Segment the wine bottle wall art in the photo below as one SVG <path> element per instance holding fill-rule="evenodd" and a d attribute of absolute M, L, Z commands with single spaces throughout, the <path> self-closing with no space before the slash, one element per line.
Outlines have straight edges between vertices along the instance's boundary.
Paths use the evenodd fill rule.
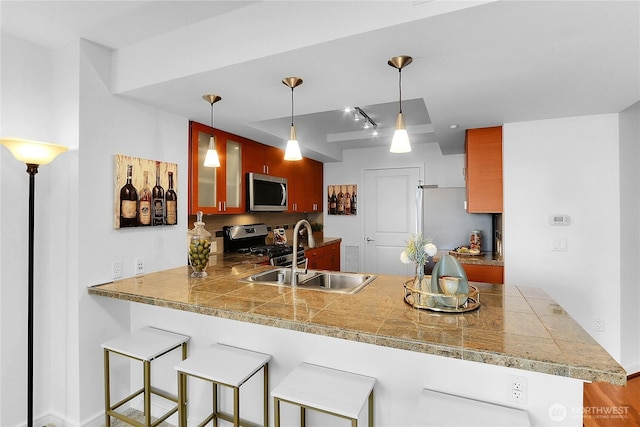
<path fill-rule="evenodd" d="M 147 226 L 151 228 L 159 226 L 178 224 L 177 203 L 178 199 L 177 164 L 116 154 L 114 158 L 114 229 Z"/>
<path fill-rule="evenodd" d="M 327 211 L 329 215 L 356 215 L 358 210 L 357 199 L 357 185 L 353 184 L 343 184 L 339 185 L 329 185 L 327 195 Z"/>

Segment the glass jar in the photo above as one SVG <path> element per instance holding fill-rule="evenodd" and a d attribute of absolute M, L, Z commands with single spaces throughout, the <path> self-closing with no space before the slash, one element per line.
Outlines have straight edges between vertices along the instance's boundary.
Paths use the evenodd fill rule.
<path fill-rule="evenodd" d="M 472 230 L 470 233 L 470 244 L 469 248 L 472 249 L 477 249 L 478 251 L 482 251 L 482 232 L 479 230 Z"/>
<path fill-rule="evenodd" d="M 188 244 L 189 262 L 193 271 L 190 277 L 199 278 L 207 277 L 206 269 L 208 265 L 211 246 L 211 234 L 204 227 L 205 224 L 202 220 L 203 211 L 198 211 L 196 215 L 196 221 L 194 224 L 194 228 L 187 233 L 188 237 Z"/>

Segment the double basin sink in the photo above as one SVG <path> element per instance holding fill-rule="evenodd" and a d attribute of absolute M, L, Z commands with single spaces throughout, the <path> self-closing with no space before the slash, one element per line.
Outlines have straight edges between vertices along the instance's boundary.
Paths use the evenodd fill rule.
<path fill-rule="evenodd" d="M 298 273 L 298 280 L 297 287 L 301 289 L 307 289 L 348 294 L 353 294 L 359 291 L 375 279 L 375 275 L 367 274 L 339 272 L 320 270 L 307 270 L 307 273 Z M 258 273 L 239 279 L 241 282 L 282 286 L 291 286 L 291 268 L 275 268 L 264 272 Z"/>

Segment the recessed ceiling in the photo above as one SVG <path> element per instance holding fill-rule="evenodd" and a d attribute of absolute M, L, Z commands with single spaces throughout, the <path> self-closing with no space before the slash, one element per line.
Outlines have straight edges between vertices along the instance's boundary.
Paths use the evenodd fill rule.
<path fill-rule="evenodd" d="M 290 119 L 290 91 L 280 82 L 285 76 L 298 75 L 305 81 L 295 92 L 295 122 L 303 154 L 326 162 L 342 159 L 342 150 L 388 144 L 397 113 L 398 73 L 385 62 L 392 56 L 411 55 L 415 61 L 403 71 L 403 111 L 413 143 L 438 143 L 443 154 L 463 153 L 464 129 L 520 121 L 619 112 L 640 99 L 640 3 L 635 1 L 497 1 L 467 1 L 245 2 L 157 1 L 118 2 L 96 1 L 1 1 L 2 30 L 54 49 L 82 38 L 113 49 L 112 93 L 204 123 L 209 122 L 209 108 L 201 99 L 202 93 L 220 93 L 224 99 L 216 106 L 216 126 L 273 146 L 284 146 Z M 380 126 L 381 133 L 374 139 L 345 119 L 343 109 L 347 106 L 361 106 Z"/>

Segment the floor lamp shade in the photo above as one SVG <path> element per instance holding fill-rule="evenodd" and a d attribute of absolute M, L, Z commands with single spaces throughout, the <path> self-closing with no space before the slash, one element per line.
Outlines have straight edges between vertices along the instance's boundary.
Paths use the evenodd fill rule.
<path fill-rule="evenodd" d="M 48 164 L 60 154 L 66 151 L 67 147 L 53 144 L 14 138 L 1 138 L 0 144 L 6 146 L 12 153 L 17 160 L 26 163 L 29 177 L 29 228 L 28 251 L 28 306 L 27 339 L 27 419 L 26 426 L 33 427 L 33 365 L 34 319 L 34 230 L 35 186 L 35 176 L 38 172 L 39 165 Z"/>
<path fill-rule="evenodd" d="M 0 143 L 8 148 L 17 160 L 21 161 L 27 164 L 31 164 L 44 165 L 49 163 L 55 159 L 60 154 L 68 150 L 68 148 L 64 146 L 48 143 L 16 138 L 1 138 Z"/>

